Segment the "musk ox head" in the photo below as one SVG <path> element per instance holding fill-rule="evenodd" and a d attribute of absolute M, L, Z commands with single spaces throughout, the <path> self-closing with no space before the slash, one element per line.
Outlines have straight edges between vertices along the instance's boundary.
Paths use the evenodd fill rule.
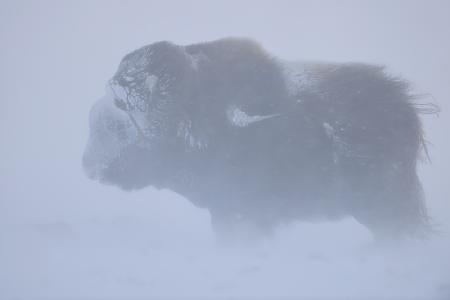
<path fill-rule="evenodd" d="M 89 116 L 90 128 L 90 137 L 83 158 L 83 165 L 88 175 L 103 182 L 115 184 L 125 189 L 134 189 L 143 187 L 151 183 L 157 186 L 163 184 L 164 176 L 170 167 L 176 167 L 177 162 L 173 160 L 173 152 L 180 151 L 183 143 L 181 134 L 184 126 L 189 126 L 184 121 L 182 106 L 187 105 L 191 96 L 189 88 L 192 84 L 195 70 L 192 65 L 192 61 L 182 48 L 166 42 L 161 42 L 137 50 L 125 56 L 121 62 L 116 73 L 108 82 L 106 86 L 106 95 L 93 106 Z"/>
<path fill-rule="evenodd" d="M 232 123 L 236 126 L 243 126 L 266 117 L 270 117 L 268 111 L 273 111 L 273 105 L 270 101 L 273 95 L 285 90 L 281 79 L 274 76 L 276 64 L 266 63 L 272 60 L 255 42 L 244 39 L 223 39 L 208 47 L 201 47 L 201 44 L 184 47 L 167 42 L 160 42 L 143 47 L 125 56 L 122 60 L 115 75 L 106 84 L 106 95 L 93 106 L 89 116 L 90 128 L 90 137 L 83 158 L 83 165 L 88 176 L 106 183 L 117 185 L 124 189 L 136 189 L 151 185 L 158 188 L 167 187 L 166 181 L 179 171 L 186 154 L 201 151 L 208 147 L 211 138 L 219 132 L 218 123 Z M 262 114 L 267 116 L 249 116 L 253 109 L 254 114 Z M 258 100 L 258 109 L 254 104 L 255 99 Z M 259 106 L 265 101 L 266 105 Z"/>

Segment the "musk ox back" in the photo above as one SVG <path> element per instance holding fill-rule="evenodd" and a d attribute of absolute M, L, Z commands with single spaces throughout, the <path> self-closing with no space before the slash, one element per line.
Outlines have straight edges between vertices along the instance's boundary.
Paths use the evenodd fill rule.
<path fill-rule="evenodd" d="M 261 231 L 268 231 L 279 223 L 295 220 L 333 219 L 351 215 L 377 235 L 388 236 L 403 236 L 425 232 L 428 224 L 422 189 L 417 175 L 416 166 L 423 142 L 421 123 L 405 82 L 386 74 L 382 67 L 355 63 L 291 63 L 274 58 L 252 40 L 229 38 L 206 43 L 184 46 L 161 42 L 143 47 L 125 56 L 107 86 L 107 95 L 96 103 L 90 112 L 90 138 L 82 161 L 88 176 L 129 190 L 150 186 L 172 190 L 184 196 L 197 206 L 206 208 L 210 211 L 214 228 L 220 233 L 236 233 L 242 225 L 250 225 Z"/>

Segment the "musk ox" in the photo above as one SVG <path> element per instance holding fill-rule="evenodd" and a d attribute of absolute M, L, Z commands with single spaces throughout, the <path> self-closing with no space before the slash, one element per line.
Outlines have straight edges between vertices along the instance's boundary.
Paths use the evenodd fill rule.
<path fill-rule="evenodd" d="M 417 162 L 424 147 L 423 134 L 414 95 L 410 94 L 407 82 L 386 73 L 383 67 L 358 63 L 331 63 L 287 62 L 270 55 L 257 43 L 248 39 L 228 38 L 211 42 L 182 46 L 167 42 L 160 42 L 145 46 L 125 56 L 106 88 L 107 94 L 94 105 L 90 114 L 90 137 L 83 158 L 84 167 L 89 177 L 130 190 L 151 186 L 171 190 L 187 198 L 194 204 L 210 211 L 213 227 L 221 234 L 236 234 L 245 223 L 262 232 L 268 232 L 278 224 L 295 220 L 334 219 L 350 215 L 366 226 L 377 236 L 403 237 L 427 231 L 428 221 L 423 194 L 416 170 Z"/>

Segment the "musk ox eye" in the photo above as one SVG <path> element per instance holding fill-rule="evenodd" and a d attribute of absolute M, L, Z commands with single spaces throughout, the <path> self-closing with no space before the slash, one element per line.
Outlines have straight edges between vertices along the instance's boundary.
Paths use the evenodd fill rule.
<path fill-rule="evenodd" d="M 124 111 L 128 111 L 129 110 L 128 106 L 124 100 L 118 98 L 114 98 L 114 103 L 116 107 Z"/>

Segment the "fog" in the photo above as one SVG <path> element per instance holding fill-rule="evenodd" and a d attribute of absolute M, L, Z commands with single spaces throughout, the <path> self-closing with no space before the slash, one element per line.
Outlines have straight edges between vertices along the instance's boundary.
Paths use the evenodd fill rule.
<path fill-rule="evenodd" d="M 0 298 L 5 299 L 206 298 L 246 299 L 250 298 L 385 299 L 450 299 L 450 205 L 447 198 L 450 144 L 447 139 L 450 122 L 448 113 L 450 90 L 450 26 L 449 1 L 209 1 L 0 1 L 0 217 Z M 283 59 L 344 62 L 353 61 L 386 65 L 389 71 L 410 81 L 415 92 L 426 95 L 424 102 L 434 102 L 442 108 L 439 116 L 422 114 L 431 162 L 421 162 L 420 174 L 435 232 L 428 240 L 409 240 L 387 245 L 376 244 L 367 229 L 351 218 L 333 222 L 300 222 L 278 228 L 273 236 L 250 245 L 224 245 L 218 242 L 211 228 L 209 214 L 173 192 L 150 187 L 129 193 L 88 179 L 82 169 L 81 160 L 88 136 L 88 117 L 91 106 L 104 94 L 105 83 L 114 73 L 123 56 L 133 50 L 156 41 L 167 40 L 183 45 L 216 39 L 229 36 L 250 37 L 260 42 L 270 52 Z"/>

